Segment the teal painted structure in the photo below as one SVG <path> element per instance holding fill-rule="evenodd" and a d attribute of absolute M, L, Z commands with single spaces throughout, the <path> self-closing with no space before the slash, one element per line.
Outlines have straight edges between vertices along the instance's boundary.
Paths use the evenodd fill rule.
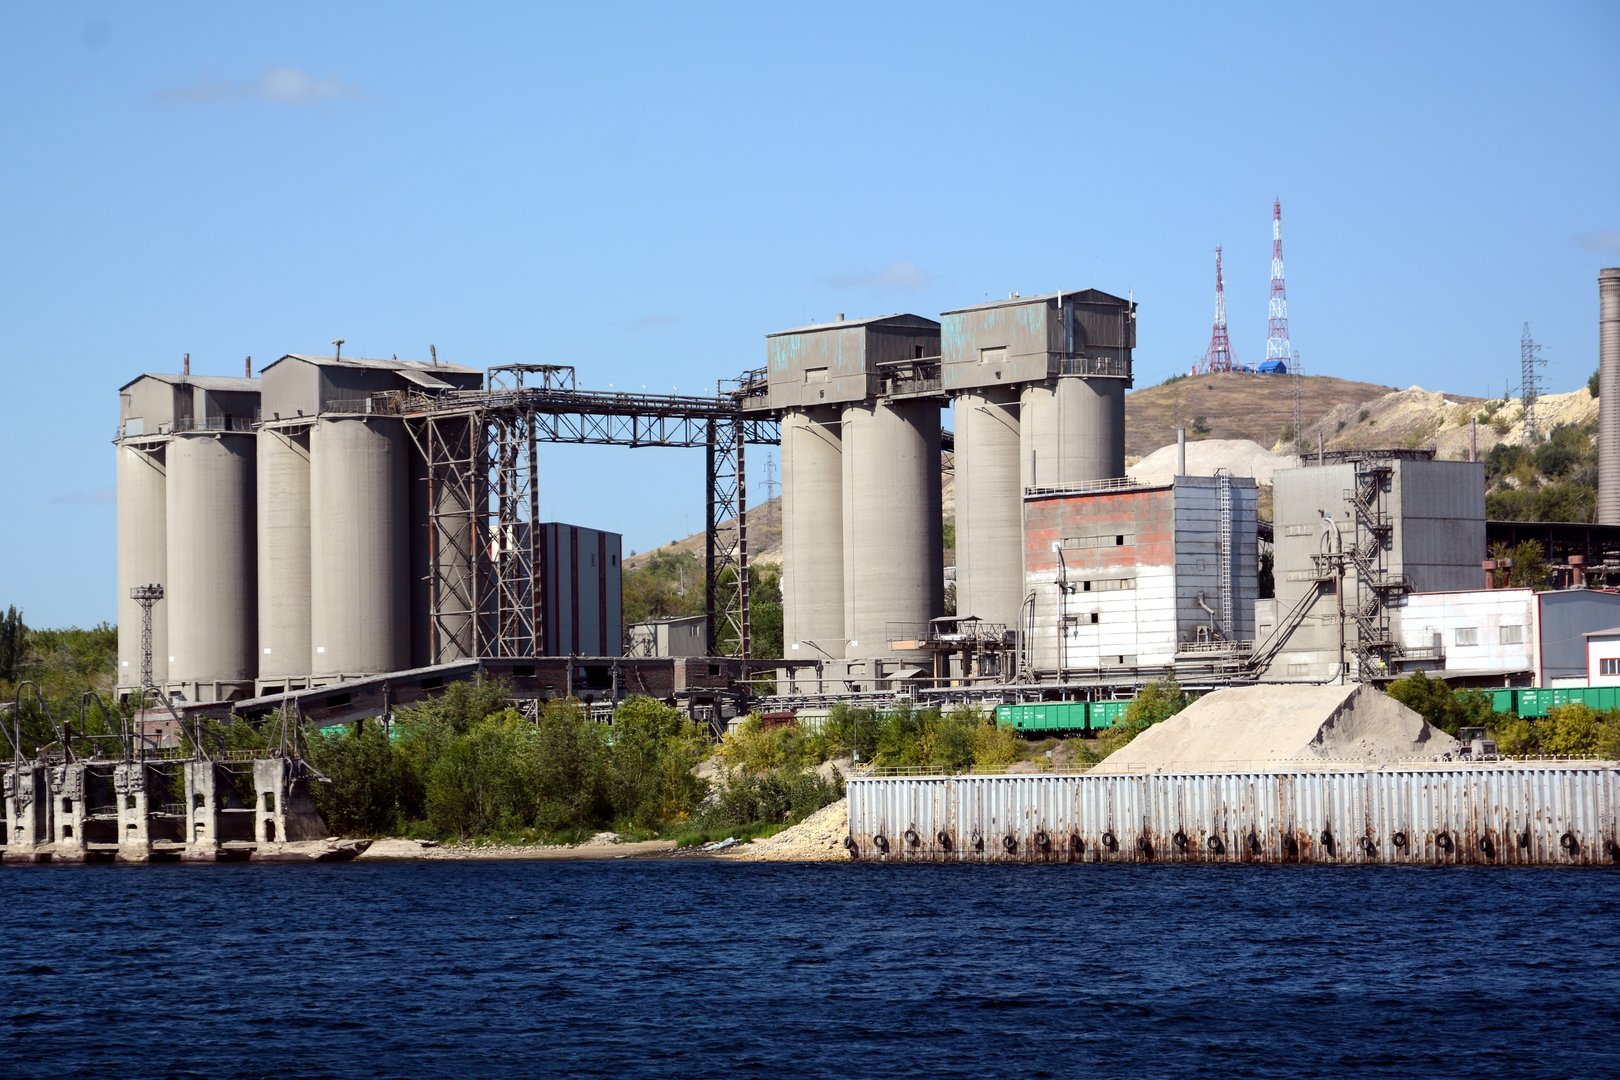
<path fill-rule="evenodd" d="M 1620 687 L 1561 687 L 1557 688 L 1519 688 L 1490 690 L 1493 712 L 1518 715 L 1522 719 L 1537 719 L 1546 717 L 1550 708 L 1574 704 L 1583 704 L 1599 712 L 1620 708 Z"/>
<path fill-rule="evenodd" d="M 1012 727 L 1017 731 L 1033 734 L 1066 734 L 1096 732 L 1108 729 L 1122 721 L 1130 701 L 1070 701 L 999 705 L 996 710 L 997 723 Z"/>

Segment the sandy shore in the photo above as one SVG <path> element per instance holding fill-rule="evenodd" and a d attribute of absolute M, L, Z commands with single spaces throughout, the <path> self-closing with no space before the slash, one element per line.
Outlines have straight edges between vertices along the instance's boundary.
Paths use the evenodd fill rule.
<path fill-rule="evenodd" d="M 359 861 L 443 860 L 453 861 L 530 860 L 595 860 L 654 857 L 667 855 L 676 850 L 675 842 L 661 840 L 626 842 L 594 839 L 579 845 L 483 845 L 437 844 L 405 839 L 385 839 L 376 841 L 359 857 Z"/>

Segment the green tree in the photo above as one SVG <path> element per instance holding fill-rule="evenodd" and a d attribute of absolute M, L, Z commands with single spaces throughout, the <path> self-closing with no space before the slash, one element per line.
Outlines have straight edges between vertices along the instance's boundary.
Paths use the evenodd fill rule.
<path fill-rule="evenodd" d="M 1173 675 L 1144 684 L 1127 707 L 1121 720 L 1105 732 L 1100 740 L 1105 753 L 1111 753 L 1126 745 L 1150 727 L 1182 711 L 1193 699 L 1183 691 Z"/>
<path fill-rule="evenodd" d="M 1493 720 L 1490 696 L 1477 690 L 1456 691 L 1443 679 L 1430 677 L 1421 670 L 1390 682 L 1386 692 L 1392 698 L 1421 715 L 1434 726 L 1454 736 L 1464 726 L 1491 727 Z"/>
<path fill-rule="evenodd" d="M 23 621 L 21 612 L 14 606 L 10 606 L 0 621 L 0 678 L 13 683 L 18 681 L 18 669 L 24 658 L 27 646 L 28 630 Z"/>
<path fill-rule="evenodd" d="M 332 782 L 311 785 L 312 797 L 332 830 L 345 835 L 379 836 L 399 832 L 406 821 L 408 783 L 405 760 L 398 754 L 380 723 L 363 723 L 343 732 L 329 735 L 317 734 L 308 740 L 307 753 L 312 764 Z"/>

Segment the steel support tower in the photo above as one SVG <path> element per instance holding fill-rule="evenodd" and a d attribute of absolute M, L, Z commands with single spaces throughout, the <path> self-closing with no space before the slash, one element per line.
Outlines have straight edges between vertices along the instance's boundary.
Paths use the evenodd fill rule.
<path fill-rule="evenodd" d="M 544 646 L 542 565 L 539 530 L 539 443 L 704 448 L 706 467 L 705 586 L 708 652 L 750 656 L 745 445 L 780 443 L 780 428 L 775 418 L 743 416 L 744 402 L 763 393 L 763 378 L 751 372 L 707 396 L 653 395 L 578 390 L 573 367 L 554 365 L 506 365 L 490 369 L 487 390 L 413 392 L 401 405 L 411 437 L 426 462 L 429 516 L 429 599 L 434 663 L 477 657 L 523 658 L 539 656 Z"/>
<path fill-rule="evenodd" d="M 1201 373 L 1229 372 L 1233 370 L 1236 364 L 1235 356 L 1229 341 L 1222 263 L 1222 248 L 1218 245 L 1215 251 L 1215 308 L 1211 339 L 1199 368 Z"/>
<path fill-rule="evenodd" d="M 1280 220 L 1281 216 L 1280 199 L 1275 199 L 1273 209 L 1272 232 L 1273 236 L 1270 289 L 1268 309 L 1268 333 L 1266 349 L 1266 360 L 1287 363 L 1295 359 L 1290 340 Z"/>
<path fill-rule="evenodd" d="M 1541 346 L 1533 340 L 1528 322 L 1525 322 L 1521 339 L 1521 386 L 1522 417 L 1525 445 L 1536 446 L 1541 438 L 1536 413 L 1536 404 L 1540 395 L 1538 367 L 1545 364 L 1547 360 L 1539 355 Z"/>

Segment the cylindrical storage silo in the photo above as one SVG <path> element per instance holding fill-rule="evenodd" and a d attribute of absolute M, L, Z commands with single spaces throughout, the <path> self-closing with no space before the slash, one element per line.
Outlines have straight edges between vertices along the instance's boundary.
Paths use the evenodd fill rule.
<path fill-rule="evenodd" d="M 371 674 L 404 669 L 409 663 L 408 500 L 405 433 L 398 417 L 353 415 L 321 417 L 311 433 L 311 490 L 312 674 Z"/>
<path fill-rule="evenodd" d="M 843 658 L 845 641 L 843 457 L 841 435 L 836 415 L 831 410 L 789 411 L 781 419 L 782 492 L 781 497 L 783 558 L 782 580 L 784 648 L 789 659 Z M 795 643 L 811 643 L 795 651 Z"/>
<path fill-rule="evenodd" d="M 929 401 L 879 402 L 846 405 L 842 415 L 843 458 L 845 627 L 848 658 L 863 659 L 887 654 L 891 631 L 908 635 L 922 632 L 943 607 L 939 405 Z"/>
<path fill-rule="evenodd" d="M 1055 381 L 1027 386 L 1021 396 L 1021 479 L 1023 487 L 1048 487 L 1124 476 L 1124 380 L 1059 376 Z"/>
<path fill-rule="evenodd" d="M 1017 402 L 1013 391 L 996 389 L 960 394 L 955 401 L 956 613 L 1014 628 L 1023 596 L 1020 470 L 1020 428 Z"/>
<path fill-rule="evenodd" d="M 258 434 L 258 614 L 259 680 L 291 679 L 309 675 L 311 650 L 310 434 L 307 426 L 288 428 L 261 427 Z"/>
<path fill-rule="evenodd" d="M 193 701 L 226 700 L 250 694 L 255 673 L 256 605 L 255 573 L 256 437 L 248 432 L 193 432 L 172 436 L 167 449 L 166 518 L 168 636 L 168 685 L 180 687 Z"/>
<path fill-rule="evenodd" d="M 1599 471 L 1597 524 L 1620 525 L 1620 268 L 1603 268 L 1599 275 L 1600 302 L 1599 379 Z"/>
<path fill-rule="evenodd" d="M 116 448 L 118 563 L 118 652 L 117 689 L 139 688 L 142 672 L 142 606 L 130 597 L 132 587 L 156 584 L 167 586 L 168 576 L 166 553 L 166 441 L 120 442 Z M 152 607 L 153 681 L 160 687 L 166 682 L 168 665 L 167 601 L 160 600 Z"/>

